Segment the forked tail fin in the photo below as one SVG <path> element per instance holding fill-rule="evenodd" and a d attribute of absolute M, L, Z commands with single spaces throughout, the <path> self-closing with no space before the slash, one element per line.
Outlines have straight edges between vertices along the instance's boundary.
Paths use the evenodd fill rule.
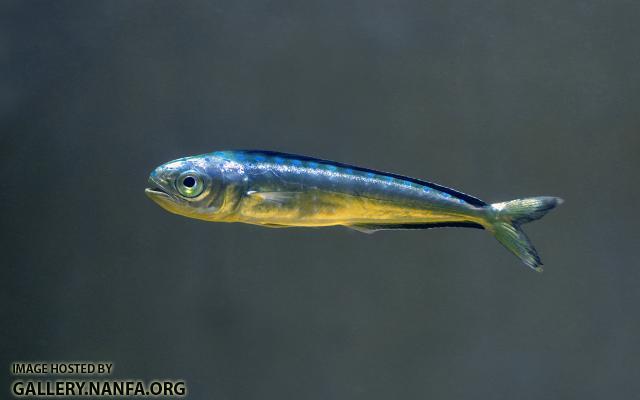
<path fill-rule="evenodd" d="M 488 208 L 488 225 L 485 227 L 492 232 L 498 241 L 504 245 L 507 249 L 518 257 L 529 267 L 539 272 L 542 272 L 542 263 L 535 249 L 530 241 L 520 227 L 522 224 L 542 218 L 548 212 L 555 207 L 564 201 L 556 197 L 532 197 L 527 198 L 492 204 Z"/>

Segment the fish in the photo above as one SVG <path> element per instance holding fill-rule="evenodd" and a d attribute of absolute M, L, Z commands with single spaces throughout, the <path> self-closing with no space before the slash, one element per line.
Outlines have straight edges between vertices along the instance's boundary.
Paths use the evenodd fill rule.
<path fill-rule="evenodd" d="M 520 226 L 540 218 L 564 201 L 560 197 L 546 196 L 529 197 L 489 204 L 477 198 L 442 185 L 400 175 L 312 157 L 264 150 L 231 150 L 180 158 L 161 165 L 152 171 L 148 179 L 149 187 L 144 190 L 147 196 L 165 210 L 185 217 L 208 221 L 250 224 L 273 228 L 342 226 L 366 233 L 372 233 L 383 230 L 418 230 L 443 227 L 461 227 L 487 230 L 505 247 L 531 269 L 541 272 L 543 264 L 536 250 Z"/>

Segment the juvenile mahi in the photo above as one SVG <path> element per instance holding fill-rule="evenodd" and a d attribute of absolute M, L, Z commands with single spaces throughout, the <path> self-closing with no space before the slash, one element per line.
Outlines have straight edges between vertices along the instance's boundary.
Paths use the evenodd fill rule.
<path fill-rule="evenodd" d="M 563 201 L 559 198 L 546 196 L 526 198 L 491 204 L 444 186 L 421 180 L 340 163 L 291 154 L 266 151 L 223 151 L 173 160 L 156 168 L 149 177 L 150 188 L 145 191 L 150 198 L 169 212 L 196 219 L 221 222 L 239 222 L 270 227 L 315 227 L 340 225 L 367 233 L 392 229 L 427 229 L 437 227 L 463 227 L 485 229 L 526 265 L 534 270 L 542 271 L 540 257 L 520 226 L 525 223 L 539 219 Z"/>

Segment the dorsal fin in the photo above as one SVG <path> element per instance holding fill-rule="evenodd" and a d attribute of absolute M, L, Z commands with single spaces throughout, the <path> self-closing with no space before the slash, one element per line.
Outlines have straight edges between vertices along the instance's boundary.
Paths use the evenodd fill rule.
<path fill-rule="evenodd" d="M 430 182 L 396 174 L 365 168 L 348 164 L 300 155 L 264 150 L 237 150 L 250 155 L 263 155 L 266 157 L 281 157 L 287 159 L 294 159 L 302 161 L 311 161 L 320 164 L 330 165 L 342 168 L 346 168 L 367 173 L 373 173 L 379 175 L 412 182 L 421 185 L 446 193 L 454 197 L 462 200 L 471 205 L 478 207 L 484 207 L 488 205 L 485 202 L 477 198 L 450 188 Z"/>

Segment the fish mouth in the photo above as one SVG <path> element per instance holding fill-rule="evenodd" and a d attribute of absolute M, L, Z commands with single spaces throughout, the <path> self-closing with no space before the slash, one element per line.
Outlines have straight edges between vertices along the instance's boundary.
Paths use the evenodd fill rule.
<path fill-rule="evenodd" d="M 171 196 L 161 188 L 145 188 L 145 194 L 146 194 L 151 197 L 163 197 L 170 198 Z"/>
<path fill-rule="evenodd" d="M 150 187 L 145 188 L 145 194 L 149 197 L 153 199 L 157 199 L 161 198 L 168 199 L 173 199 L 174 197 L 163 187 L 164 185 L 156 179 L 155 180 L 153 175 L 149 178 L 148 182 L 150 185 Z"/>

